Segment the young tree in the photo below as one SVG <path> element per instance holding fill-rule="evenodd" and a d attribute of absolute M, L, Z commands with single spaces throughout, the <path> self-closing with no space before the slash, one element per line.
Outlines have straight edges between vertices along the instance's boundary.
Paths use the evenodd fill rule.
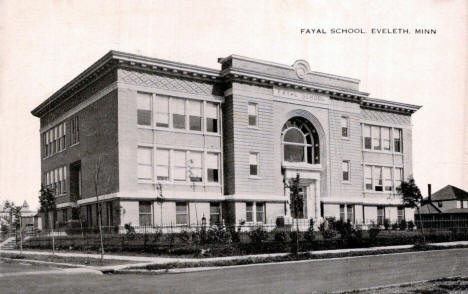
<path fill-rule="evenodd" d="M 10 224 L 15 227 L 17 235 L 19 230 L 20 244 L 20 251 L 22 255 L 22 251 L 23 248 L 22 243 L 22 217 L 21 212 L 22 206 L 17 206 L 12 202 L 6 202 L 5 205 L 5 210 L 6 208 L 9 212 L 10 219 L 11 223 Z"/>
<path fill-rule="evenodd" d="M 412 176 L 410 176 L 407 181 L 402 181 L 401 185 L 396 188 L 397 193 L 402 196 L 402 203 L 404 207 L 410 208 L 417 209 L 417 213 L 419 216 L 420 221 L 421 233 L 423 238 L 423 242 L 425 242 L 425 238 L 422 219 L 420 212 L 420 209 L 422 205 L 423 199 L 422 195 Z"/>
<path fill-rule="evenodd" d="M 44 225 L 47 227 L 49 223 L 49 212 L 53 212 L 55 216 L 56 206 L 55 196 L 53 190 L 41 184 L 41 188 L 39 192 L 39 201 L 40 207 L 39 211 L 44 214 Z M 52 245 L 53 255 L 55 252 L 55 240 L 53 230 L 53 224 L 52 227 Z"/>
<path fill-rule="evenodd" d="M 298 173 L 295 178 L 291 178 L 286 184 L 286 180 L 284 183 L 286 188 L 289 188 L 291 197 L 291 202 L 290 204 L 292 212 L 298 217 L 300 213 L 303 208 L 304 201 L 303 196 L 300 192 L 300 186 L 299 184 L 300 180 L 300 176 Z M 296 220 L 296 245 L 295 252 L 296 256 L 298 254 L 299 246 L 299 227 L 298 220 Z"/>
<path fill-rule="evenodd" d="M 103 243 L 102 222 L 102 203 L 99 198 L 99 188 L 102 184 L 105 188 L 109 185 L 111 177 L 107 177 L 107 183 L 103 183 L 103 179 L 102 170 L 104 162 L 104 155 L 100 155 L 97 160 L 95 165 L 94 178 L 94 190 L 96 199 L 97 207 L 97 214 L 99 231 L 100 239 L 100 261 L 102 262 L 104 258 L 104 247 Z"/>

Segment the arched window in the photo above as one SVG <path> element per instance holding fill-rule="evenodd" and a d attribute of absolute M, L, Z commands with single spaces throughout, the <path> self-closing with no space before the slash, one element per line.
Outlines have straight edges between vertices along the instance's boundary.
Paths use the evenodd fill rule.
<path fill-rule="evenodd" d="M 317 131 L 309 121 L 299 117 L 295 117 L 287 121 L 283 128 L 282 135 L 283 133 L 282 139 L 283 147 L 284 161 L 289 162 L 303 162 L 311 164 L 319 164 L 319 141 Z"/>

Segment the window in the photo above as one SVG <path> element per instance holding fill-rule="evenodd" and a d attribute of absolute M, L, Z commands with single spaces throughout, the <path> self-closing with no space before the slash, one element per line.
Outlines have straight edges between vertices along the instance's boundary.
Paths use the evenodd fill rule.
<path fill-rule="evenodd" d="M 347 214 L 346 218 L 347 222 L 354 223 L 355 219 L 354 221 L 354 205 L 349 205 L 348 203 L 347 208 Z"/>
<path fill-rule="evenodd" d="M 468 201 L 466 200 L 465 199 L 462 203 L 462 208 L 468 208 Z"/>
<path fill-rule="evenodd" d="M 138 179 L 152 179 L 152 148 L 148 147 L 138 147 L 137 154 L 137 159 L 138 167 L 137 171 Z"/>
<path fill-rule="evenodd" d="M 137 121 L 138 125 L 140 125 L 151 126 L 152 112 L 151 102 L 152 100 L 152 94 L 140 93 L 138 93 L 137 100 Z"/>
<path fill-rule="evenodd" d="M 364 137 L 364 148 L 367 149 L 371 149 L 372 142 L 371 133 L 371 129 L 369 125 L 364 125 L 363 129 Z"/>
<path fill-rule="evenodd" d="M 188 223 L 188 204 L 184 202 L 182 203 L 176 203 L 176 224 L 179 225 L 187 225 Z"/>
<path fill-rule="evenodd" d="M 173 150 L 174 158 L 174 180 L 177 181 L 186 181 L 186 151 Z"/>
<path fill-rule="evenodd" d="M 188 159 L 189 165 L 188 171 L 189 173 L 189 177 L 191 182 L 202 182 L 202 152 L 190 151 L 189 154 L 189 161 Z"/>
<path fill-rule="evenodd" d="M 91 205 L 87 205 L 86 208 L 86 218 L 88 222 L 88 226 L 92 226 L 93 224 L 93 220 L 92 207 L 92 203 Z"/>
<path fill-rule="evenodd" d="M 385 215 L 384 211 L 384 207 L 382 206 L 378 206 L 377 209 L 377 224 L 379 225 L 383 225 L 384 223 Z"/>
<path fill-rule="evenodd" d="M 210 225 L 216 225 L 221 224 L 221 208 L 220 203 L 210 203 Z"/>
<path fill-rule="evenodd" d="M 149 201 L 140 201 L 139 204 L 139 225 L 142 226 L 151 226 L 152 224 L 152 203 Z"/>
<path fill-rule="evenodd" d="M 169 127 L 169 99 L 168 97 L 160 96 L 156 96 L 156 126 L 159 127 L 165 127 L 165 128 Z"/>
<path fill-rule="evenodd" d="M 366 165 L 364 170 L 365 178 L 365 190 L 369 190 L 368 191 L 373 189 L 372 180 L 372 166 L 368 166 Z"/>
<path fill-rule="evenodd" d="M 254 126 L 254 127 L 258 126 L 257 117 L 258 119 L 258 108 L 257 104 L 253 103 L 248 103 L 248 125 L 250 126 Z"/>
<path fill-rule="evenodd" d="M 169 179 L 169 150 L 167 149 L 157 149 L 156 152 L 156 172 L 157 180 L 162 181 L 168 181 Z"/>
<path fill-rule="evenodd" d="M 342 180 L 346 182 L 349 182 L 350 180 L 350 162 L 348 161 L 343 161 L 342 164 Z"/>
<path fill-rule="evenodd" d="M 394 129 L 394 152 L 402 152 L 402 139 L 401 141 L 402 135 L 402 130 L 400 129 Z"/>
<path fill-rule="evenodd" d="M 45 157 L 53 155 L 58 152 L 60 152 L 66 149 L 66 123 L 64 122 L 43 133 L 43 143 L 44 155 Z"/>
<path fill-rule="evenodd" d="M 253 222 L 253 202 L 247 202 L 246 205 L 246 222 Z"/>
<path fill-rule="evenodd" d="M 374 126 L 371 127 L 372 140 L 373 150 L 381 150 L 381 138 L 380 127 Z"/>
<path fill-rule="evenodd" d="M 208 132 L 217 133 L 218 131 L 218 108 L 217 104 L 210 102 L 206 102 L 205 112 L 206 118 L 206 131 Z"/>
<path fill-rule="evenodd" d="M 391 146 L 390 137 L 390 131 L 391 129 L 387 127 L 383 127 L 381 128 L 382 140 L 382 144 L 383 150 L 388 151 L 390 151 Z"/>
<path fill-rule="evenodd" d="M 340 205 L 340 220 L 344 222 L 345 220 L 345 205 Z"/>
<path fill-rule="evenodd" d="M 214 153 L 207 153 L 206 162 L 207 174 L 208 178 L 208 182 L 219 182 L 219 155 Z"/>
<path fill-rule="evenodd" d="M 62 210 L 63 219 L 63 223 L 64 223 L 66 224 L 68 220 L 67 210 L 66 208 Z"/>
<path fill-rule="evenodd" d="M 184 129 L 186 128 L 185 123 L 185 101 L 184 99 L 172 98 L 171 101 L 171 108 L 173 120 L 173 128 L 178 129 Z"/>
<path fill-rule="evenodd" d="M 393 189 L 392 177 L 391 172 L 391 168 L 389 167 L 383 167 L 384 188 L 384 191 L 390 191 L 390 193 Z"/>
<path fill-rule="evenodd" d="M 258 153 L 250 153 L 249 156 L 250 174 L 252 176 L 257 176 L 258 174 Z"/>
<path fill-rule="evenodd" d="M 375 191 L 382 192 L 383 190 L 383 182 L 382 171 L 382 167 L 376 166 L 374 168 L 373 180 L 374 178 L 374 189 Z"/>
<path fill-rule="evenodd" d="M 256 222 L 261 223 L 265 223 L 265 203 L 256 203 Z"/>
<path fill-rule="evenodd" d="M 349 137 L 349 118 L 347 117 L 341 117 L 341 129 L 342 137 Z"/>
<path fill-rule="evenodd" d="M 70 139 L 70 145 L 73 145 L 79 143 L 79 117 L 77 116 L 76 116 L 70 120 L 71 126 L 70 128 L 71 130 Z"/>
<path fill-rule="evenodd" d="M 67 175 L 66 166 L 62 166 L 47 172 L 46 173 L 44 178 L 46 186 L 53 190 L 53 193 L 57 196 L 62 195 L 67 193 L 66 184 Z"/>
<path fill-rule="evenodd" d="M 400 187 L 401 184 L 403 180 L 403 169 L 401 168 L 395 168 L 395 188 Z"/>
<path fill-rule="evenodd" d="M 311 164 L 319 164 L 319 144 L 318 135 L 314 127 L 308 121 L 301 118 L 293 118 L 288 120 L 283 127 L 283 147 L 284 161 L 289 162 L 303 162 Z"/>
<path fill-rule="evenodd" d="M 189 129 L 193 131 L 200 131 L 202 130 L 201 121 L 202 123 L 201 115 L 201 111 L 202 103 L 199 101 L 194 101 L 190 100 L 189 103 L 188 113 L 189 115 Z"/>
<path fill-rule="evenodd" d="M 404 220 L 405 220 L 405 211 L 404 207 L 398 207 L 397 210 L 397 218 L 399 223 Z"/>

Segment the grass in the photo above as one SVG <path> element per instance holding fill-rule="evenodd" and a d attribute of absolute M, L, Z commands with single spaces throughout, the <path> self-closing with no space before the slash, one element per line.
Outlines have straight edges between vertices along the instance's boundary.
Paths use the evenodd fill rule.
<path fill-rule="evenodd" d="M 70 257 L 46 255 L 37 255 L 33 254 L 21 255 L 14 253 L 9 253 L 1 252 L 0 257 L 24 260 L 22 259 L 31 260 L 44 261 L 48 262 L 61 263 L 66 263 L 78 265 L 100 266 L 111 265 L 126 264 L 131 263 L 135 263 L 135 262 L 123 260 L 104 260 L 101 262 L 98 258 L 80 257 Z"/>
<path fill-rule="evenodd" d="M 344 257 L 365 256 L 384 254 L 398 253 L 433 250 L 440 250 L 456 248 L 468 248 L 468 246 L 460 245 L 448 247 L 433 245 L 421 245 L 406 249 L 385 249 L 374 251 L 364 251 L 354 252 L 332 253 L 323 254 L 305 253 L 301 253 L 298 255 L 290 254 L 283 256 L 253 257 L 229 260 L 207 261 L 202 260 L 195 262 L 178 262 L 162 264 L 154 264 L 141 267 L 133 267 L 130 269 L 157 270 L 164 270 L 178 268 L 214 267 L 218 267 L 240 265 L 283 262 L 301 260 L 323 259 Z"/>
<path fill-rule="evenodd" d="M 453 278 L 446 278 L 433 280 L 425 282 L 414 283 L 410 283 L 399 286 L 381 287 L 373 289 L 365 290 L 357 290 L 346 292 L 342 292 L 343 294 L 347 293 L 368 294 L 386 294 L 393 293 L 391 294 L 410 293 L 418 294 L 429 293 L 433 294 L 464 293 L 468 293 L 468 277 L 455 277 Z"/>

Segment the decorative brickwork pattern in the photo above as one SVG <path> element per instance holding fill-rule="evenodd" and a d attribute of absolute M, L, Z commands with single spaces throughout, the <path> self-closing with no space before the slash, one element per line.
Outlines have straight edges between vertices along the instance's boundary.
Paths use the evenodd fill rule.
<path fill-rule="evenodd" d="M 132 84 L 136 85 L 162 89 L 176 91 L 193 94 L 198 94 L 213 95 L 215 90 L 213 84 L 198 82 L 200 81 L 188 80 L 184 79 L 175 77 L 169 77 L 152 74 L 148 73 L 124 70 L 121 70 L 120 81 L 128 84 Z M 221 96 L 221 93 L 216 94 Z"/>

